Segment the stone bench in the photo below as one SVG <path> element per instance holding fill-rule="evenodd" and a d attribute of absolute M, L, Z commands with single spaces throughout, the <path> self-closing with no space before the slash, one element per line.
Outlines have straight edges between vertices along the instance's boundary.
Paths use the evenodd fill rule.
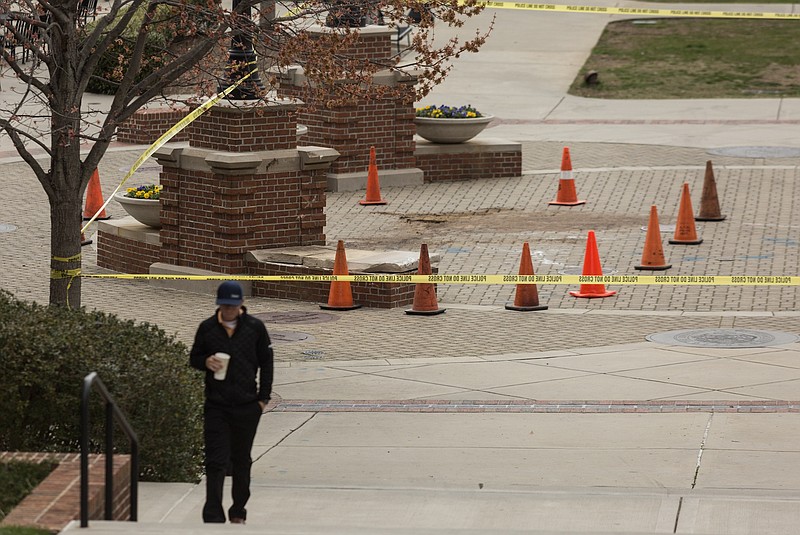
<path fill-rule="evenodd" d="M 246 256 L 247 271 L 254 275 L 332 275 L 336 249 L 332 246 L 299 246 L 251 251 Z M 418 268 L 419 252 L 389 250 L 383 251 L 346 249 L 349 274 L 369 273 L 404 274 L 415 274 Z M 368 307 L 383 308 L 395 308 L 413 304 L 415 285 L 406 283 L 370 283 L 352 282 L 351 286 L 354 302 Z M 310 281 L 254 281 L 252 285 L 253 295 L 323 303 L 327 302 L 330 284 Z M 434 274 L 439 269 L 433 265 L 441 259 L 435 254 L 430 257 Z"/>

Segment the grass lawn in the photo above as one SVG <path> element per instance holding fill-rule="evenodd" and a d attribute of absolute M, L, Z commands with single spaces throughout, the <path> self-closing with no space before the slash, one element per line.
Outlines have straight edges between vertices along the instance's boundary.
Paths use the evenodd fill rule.
<path fill-rule="evenodd" d="M 570 94 L 588 97 L 623 99 L 800 97 L 800 21 L 693 18 L 667 18 L 618 21 L 608 25 L 570 89 Z M 591 71 L 597 71 L 599 83 L 587 86 L 583 76 Z"/>
<path fill-rule="evenodd" d="M 53 533 L 51 531 L 35 528 L 29 527 L 7 526 L 0 526 L 0 535 L 50 535 Z"/>

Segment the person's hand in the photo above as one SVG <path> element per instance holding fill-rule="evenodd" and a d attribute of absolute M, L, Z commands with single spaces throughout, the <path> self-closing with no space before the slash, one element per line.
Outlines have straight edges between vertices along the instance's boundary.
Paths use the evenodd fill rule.
<path fill-rule="evenodd" d="M 258 401 L 260 407 L 262 412 L 263 413 L 267 405 L 267 403 L 263 401 Z"/>
<path fill-rule="evenodd" d="M 218 359 L 215 355 L 212 355 L 207 358 L 205 362 L 206 368 L 214 372 L 220 371 L 223 368 L 224 364 L 222 360 Z"/>

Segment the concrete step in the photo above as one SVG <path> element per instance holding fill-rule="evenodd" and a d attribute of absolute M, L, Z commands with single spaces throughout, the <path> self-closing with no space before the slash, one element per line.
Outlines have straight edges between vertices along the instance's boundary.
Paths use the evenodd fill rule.
<path fill-rule="evenodd" d="M 59 533 L 77 535 L 83 534 L 90 535 L 158 535 L 198 533 L 205 535 L 253 534 L 288 535 L 472 535 L 487 535 L 487 529 L 430 529 L 408 528 L 369 528 L 348 526 L 282 527 L 269 524 L 257 525 L 210 524 L 186 525 L 147 523 L 92 521 L 87 529 L 81 529 L 78 521 L 74 521 Z M 593 535 L 650 535 L 643 532 L 620 531 L 616 532 L 586 532 L 539 530 L 506 530 L 500 529 L 489 532 L 498 535 Z"/>
<path fill-rule="evenodd" d="M 368 535 L 437 535 L 482 533 L 548 535 L 635 535 L 641 533 L 669 533 L 703 535 L 739 533 L 779 534 L 792 533 L 800 514 L 800 495 L 795 491 L 650 489 L 642 488 L 556 488 L 488 490 L 357 487 L 310 487 L 253 485 L 247 525 L 202 524 L 201 513 L 205 493 L 204 484 L 166 483 L 142 483 L 140 487 L 139 523 L 92 521 L 88 530 L 80 529 L 78 521 L 73 523 L 61 533 L 80 531 L 94 535 L 184 533 L 217 534 L 238 530 L 244 533 L 262 533 L 268 530 L 271 535 Z M 730 531 L 732 516 L 752 526 L 769 527 L 765 530 Z"/>

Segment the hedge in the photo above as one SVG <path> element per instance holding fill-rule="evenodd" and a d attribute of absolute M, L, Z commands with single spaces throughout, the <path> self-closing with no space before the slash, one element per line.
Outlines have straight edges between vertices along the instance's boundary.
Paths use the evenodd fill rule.
<path fill-rule="evenodd" d="M 79 452 L 80 401 L 83 377 L 95 370 L 138 434 L 140 446 L 141 479 L 151 481 L 197 481 L 202 471 L 202 380 L 188 365 L 188 348 L 154 325 L 126 320 L 102 312 L 44 306 L 15 299 L 10 293 L 0 290 L 0 393 L 0 430 L 0 450 L 14 451 Z M 98 395 L 92 395 L 92 425 L 91 444 L 94 451 L 101 452 L 104 444 L 104 408 Z M 118 429 L 115 433 L 115 445 L 120 453 L 130 451 L 124 434 Z"/>

